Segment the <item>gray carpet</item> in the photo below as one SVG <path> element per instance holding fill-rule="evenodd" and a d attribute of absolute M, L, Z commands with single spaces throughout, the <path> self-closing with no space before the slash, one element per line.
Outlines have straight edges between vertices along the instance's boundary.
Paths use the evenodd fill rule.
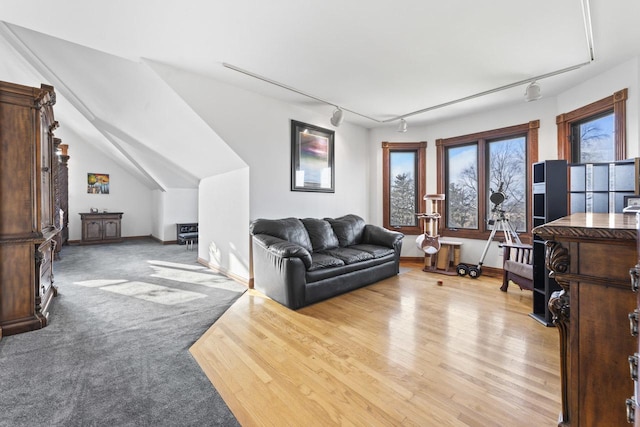
<path fill-rule="evenodd" d="M 245 287 L 202 267 L 196 261 L 197 251 L 186 251 L 184 246 L 159 244 L 148 239 L 107 245 L 85 246 L 64 246 L 61 259 L 55 263 L 55 282 L 60 291 L 51 308 L 48 326 L 41 330 L 5 337 L 0 340 L 0 426 L 31 426 L 38 425 L 73 426 L 237 426 L 237 421 L 187 350 L 244 291 Z"/>

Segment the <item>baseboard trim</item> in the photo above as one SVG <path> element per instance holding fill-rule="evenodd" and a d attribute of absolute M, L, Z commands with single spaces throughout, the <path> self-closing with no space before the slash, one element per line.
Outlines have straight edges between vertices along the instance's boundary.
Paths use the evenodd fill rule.
<path fill-rule="evenodd" d="M 503 277 L 503 269 L 494 267 L 482 266 L 481 271 L 482 269 L 482 274 L 490 277 L 501 278 Z M 414 263 L 418 263 L 423 264 L 424 262 L 424 257 L 401 257 L 400 262 Z M 473 265 L 468 263 L 467 263 L 467 265 Z"/>
<path fill-rule="evenodd" d="M 130 236 L 122 237 L 117 241 L 95 241 L 85 242 L 81 240 L 68 240 L 65 244 L 72 245 L 102 244 L 117 243 L 128 240 L 145 240 L 150 239 L 158 243 L 165 245 L 173 244 L 177 244 L 177 240 L 165 241 L 161 240 L 153 235 L 141 235 L 139 236 Z"/>
<path fill-rule="evenodd" d="M 408 262 L 423 263 L 424 261 L 424 257 L 400 257 L 400 262 Z"/>
<path fill-rule="evenodd" d="M 481 270 L 482 270 L 482 274 L 491 277 L 502 278 L 503 274 L 503 270 L 504 269 L 491 267 L 483 266 Z"/>
<path fill-rule="evenodd" d="M 173 240 L 165 241 L 158 238 L 156 236 L 150 235 L 149 237 L 153 240 L 161 244 L 166 245 L 176 244 L 178 243 L 177 240 Z"/>
<path fill-rule="evenodd" d="M 253 288 L 253 279 L 247 279 L 234 274 L 225 269 L 215 265 L 211 264 L 202 258 L 198 257 L 197 262 L 204 266 L 225 276 L 228 278 L 233 280 L 249 288 Z"/>
<path fill-rule="evenodd" d="M 140 236 L 132 236 L 122 237 L 123 240 L 137 240 L 154 239 L 154 236 L 150 235 L 144 235 Z"/>

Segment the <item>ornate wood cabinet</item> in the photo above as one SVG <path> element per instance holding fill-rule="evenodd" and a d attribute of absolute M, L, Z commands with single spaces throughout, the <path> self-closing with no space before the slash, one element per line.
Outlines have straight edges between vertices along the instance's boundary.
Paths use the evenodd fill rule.
<path fill-rule="evenodd" d="M 57 232 L 53 217 L 54 206 L 52 169 L 53 165 L 53 131 L 58 127 L 52 112 L 56 97 L 53 87 L 44 85 L 39 89 L 5 82 L 0 82 L 0 315 L 0 337 L 46 327 L 49 306 L 57 291 L 53 284 L 53 254 L 56 245 L 54 239 Z"/>
<path fill-rule="evenodd" d="M 636 214 L 638 260 L 634 268 L 630 269 L 631 283 L 631 290 L 637 295 L 636 306 L 633 311 L 629 313 L 630 327 L 630 334 L 636 342 L 634 353 L 629 355 L 628 359 L 630 370 L 630 379 L 633 383 L 633 395 L 626 400 L 627 408 L 627 420 L 636 427 L 640 427 L 640 380 L 639 376 L 640 354 L 640 338 L 639 340 L 640 330 L 639 326 L 640 320 L 640 214 Z"/>
<path fill-rule="evenodd" d="M 59 231 L 55 236 L 56 243 L 55 252 L 56 258 L 68 240 L 68 214 L 69 210 L 68 195 L 68 163 L 69 157 L 67 153 L 68 147 L 66 144 L 62 144 L 60 138 L 54 138 L 54 153 L 55 151 L 53 172 L 54 182 L 54 222 L 55 226 Z"/>
<path fill-rule="evenodd" d="M 118 212 L 116 213 L 80 213 L 82 224 L 82 244 L 95 243 L 107 243 L 120 242 L 123 240 L 121 236 L 121 220 L 123 213 Z"/>
<path fill-rule="evenodd" d="M 636 304 L 636 298 L 629 285 L 629 270 L 637 263 L 636 236 L 636 220 L 634 215 L 614 214 L 593 214 L 577 213 L 534 228 L 533 232 L 546 240 L 546 264 L 562 290 L 554 293 L 549 302 L 549 307 L 560 335 L 562 402 L 559 426 L 627 426 L 626 399 L 634 393 L 633 383 L 629 379 L 628 355 L 633 353 L 637 344 L 629 332 L 629 316 Z"/>

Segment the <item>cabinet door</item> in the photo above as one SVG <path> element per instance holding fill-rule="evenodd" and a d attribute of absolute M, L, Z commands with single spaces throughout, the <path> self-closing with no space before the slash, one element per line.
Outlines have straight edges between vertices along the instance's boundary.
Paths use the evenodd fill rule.
<path fill-rule="evenodd" d="M 102 238 L 103 220 L 83 220 L 83 240 L 101 240 Z"/>
<path fill-rule="evenodd" d="M 104 220 L 103 229 L 103 239 L 109 239 L 120 238 L 120 220 Z"/>
<path fill-rule="evenodd" d="M 41 230 L 46 230 L 54 228 L 54 223 L 53 219 L 54 213 L 53 158 L 53 131 L 57 127 L 57 123 L 54 118 L 52 106 L 55 102 L 55 98 L 52 94 L 53 88 L 40 100 L 41 104 L 39 111 L 41 124 L 38 145 L 40 158 L 38 167 L 34 179 L 39 179 L 41 186 L 37 186 L 37 190 L 40 194 L 40 222 Z"/>

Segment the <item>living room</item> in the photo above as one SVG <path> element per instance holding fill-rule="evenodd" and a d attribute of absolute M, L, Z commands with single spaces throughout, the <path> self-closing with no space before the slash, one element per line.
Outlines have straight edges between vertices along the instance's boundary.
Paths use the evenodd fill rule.
<path fill-rule="evenodd" d="M 590 71 L 583 80 L 533 102 L 523 102 L 524 85 L 448 107 L 455 111 L 438 120 L 427 117 L 442 114 L 440 109 L 426 115 L 424 124 L 409 116 L 407 133 L 396 133 L 396 123 L 369 128 L 353 124 L 348 111 L 346 121 L 335 131 L 335 194 L 290 192 L 290 119 L 330 128 L 331 105 L 309 107 L 285 100 L 265 95 L 265 83 L 253 81 L 260 93 L 148 59 L 133 61 L 68 41 L 29 29 L 26 23 L 33 19 L 27 8 L 15 6 L 13 23 L 3 22 L 3 58 L 3 80 L 36 86 L 44 81 L 53 82 L 59 97 L 55 118 L 61 123 L 56 135 L 70 148 L 69 240 L 80 240 L 80 213 L 91 208 L 123 212 L 122 232 L 125 237 L 151 235 L 162 241 L 174 241 L 175 222 L 200 222 L 199 258 L 240 280 L 249 281 L 249 242 L 246 237 L 249 221 L 258 217 L 273 218 L 291 216 L 337 216 L 347 213 L 359 214 L 371 223 L 382 224 L 382 153 L 380 142 L 427 141 L 426 192 L 437 192 L 437 172 L 436 139 L 540 120 L 538 160 L 558 158 L 556 117 L 627 88 L 627 158 L 638 156 L 638 54 L 628 56 L 600 72 L 604 57 L 583 68 L 545 80 L 551 81 Z M 110 173 L 112 190 L 109 195 L 86 194 L 86 173 Z M 463 250 L 464 261 L 473 262 L 480 257 L 483 241 L 467 241 Z M 492 247 L 485 265 L 500 268 L 501 262 L 497 245 Z M 405 244 L 403 257 L 420 257 L 418 249 Z M 478 107 L 496 97 L 504 103 L 492 108 Z M 568 64 L 564 61 L 544 70 L 548 73 Z M 599 35 L 600 39 L 619 38 L 625 34 Z M 60 23 L 73 19 L 60 11 Z M 79 68 L 74 58 L 84 58 Z M 613 11 L 602 11 L 607 20 Z M 584 50 L 572 55 L 584 58 Z M 413 104 L 424 108 L 424 101 Z"/>
<path fill-rule="evenodd" d="M 71 11 L 71 7 L 35 18 L 37 7 L 16 5 L 2 12 L 0 39 L 0 80 L 38 87 L 43 82 L 54 85 L 59 96 L 55 115 L 61 126 L 55 133 L 69 146 L 69 229 L 71 242 L 81 240 L 80 213 L 93 208 L 114 212 L 123 212 L 122 235 L 127 238 L 149 236 L 166 243 L 175 240 L 175 223 L 199 222 L 198 260 L 243 283 L 251 281 L 249 223 L 256 218 L 313 217 L 334 217 L 350 213 L 360 215 L 369 223 L 383 225 L 382 158 L 381 142 L 427 142 L 426 165 L 426 193 L 438 193 L 438 158 L 435 140 L 540 120 L 537 160 L 558 159 L 556 117 L 626 89 L 626 158 L 640 156 L 640 52 L 635 39 L 625 38 L 634 10 L 618 16 L 619 34 L 615 25 L 604 30 L 599 16 L 611 20 L 604 4 L 593 4 L 596 60 L 580 69 L 539 80 L 544 96 L 535 102 L 523 102 L 524 84 L 466 101 L 434 112 L 407 118 L 409 125 L 405 133 L 396 132 L 397 121 L 382 125 L 363 125 L 362 119 L 347 111 L 344 122 L 336 128 L 329 121 L 335 107 L 305 98 L 224 69 L 222 62 L 238 59 L 227 49 L 214 61 L 227 80 L 192 69 L 181 68 L 177 59 L 172 65 L 161 62 L 153 53 L 139 56 L 123 42 L 121 51 L 102 45 L 98 33 L 90 30 L 84 39 L 64 31 L 71 23 L 89 15 Z M 290 192 L 291 119 L 335 130 L 335 193 Z M 557 59 L 545 68 L 508 77 L 441 100 L 445 102 L 573 65 Z M 597 45 L 606 39 L 632 46 L 628 55 L 611 64 Z M 87 173 L 104 173 L 110 176 L 109 195 L 87 193 Z M 477 262 L 484 246 L 484 240 L 463 239 L 463 261 Z M 411 236 L 406 236 L 402 256 L 412 260 L 423 255 Z M 485 265 L 501 269 L 502 261 L 497 242 L 491 246 Z M 397 114 L 437 104 L 421 95 L 411 108 L 401 107 Z M 117 23 L 117 11 L 111 9 L 102 25 Z M 564 81 L 574 72 L 582 77 L 568 85 Z M 615 2 L 623 11 L 638 6 Z M 278 79 L 268 69 L 255 71 Z M 468 65 L 469 74 L 482 67 Z M 553 90 L 555 78 L 563 81 Z M 270 55 L 266 49 L 253 54 Z M 586 56 L 581 44 L 579 58 Z M 497 102 L 485 108 L 483 102 Z M 523 15 L 532 12 L 521 7 Z"/>

